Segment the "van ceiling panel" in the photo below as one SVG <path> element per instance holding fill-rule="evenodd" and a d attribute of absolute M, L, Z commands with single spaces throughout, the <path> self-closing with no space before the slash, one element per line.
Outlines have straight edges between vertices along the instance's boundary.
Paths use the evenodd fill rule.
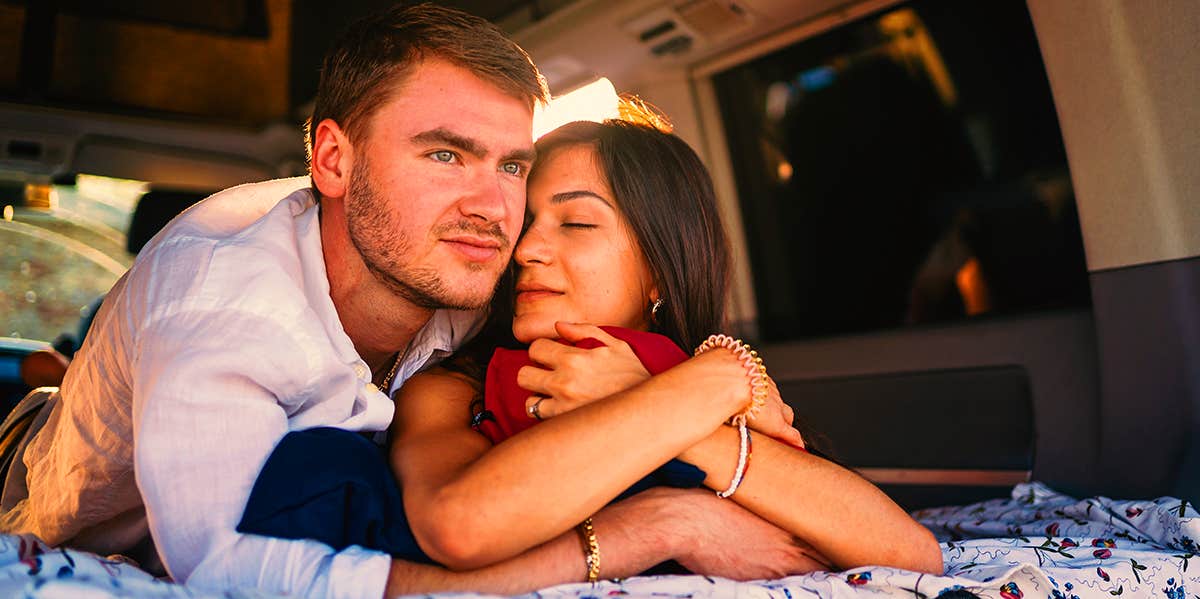
<path fill-rule="evenodd" d="M 391 0 L 346 0 L 336 3 L 319 0 L 216 0 L 201 2 L 162 2 L 158 0 L 0 0 L 0 100 L 116 114 L 144 114 L 257 127 L 280 122 L 300 123 L 307 114 L 298 114 L 315 94 L 321 58 L 333 37 L 352 19 L 396 4 Z M 444 0 L 439 3 L 456 7 L 491 20 L 533 22 L 572 4 L 575 0 Z"/>
<path fill-rule="evenodd" d="M 23 8 L 7 4 L 0 8 L 0 32 L 18 42 L 0 43 L 0 64 L 18 66 L 0 69 L 0 98 L 21 103 L 79 108 L 94 112 L 155 114 L 241 124 L 258 125 L 287 118 L 290 109 L 287 91 L 290 3 L 286 0 L 242 0 L 246 5 L 239 9 L 229 8 L 217 22 L 205 24 L 193 19 L 190 27 L 185 24 L 191 11 L 172 12 L 177 3 L 164 3 L 158 9 L 145 2 L 123 3 L 107 2 L 94 6 L 78 0 L 59 4 L 33 3 Z M 270 35 L 234 36 L 232 30 L 213 33 L 212 27 L 256 27 L 252 22 L 262 12 Z M 232 6 L 235 0 L 214 6 Z M 251 1 L 258 3 L 258 8 L 248 7 Z"/>
<path fill-rule="evenodd" d="M 266 14 L 266 0 L 206 0 L 202 2 L 163 2 L 159 0 L 57 0 L 56 5 L 63 12 L 83 16 L 121 21 L 137 21 L 155 23 L 188 29 L 193 29 L 237 37 L 268 38 L 269 30 Z M 6 0 L 10 4 L 29 4 L 29 0 L 22 1 Z"/>
<path fill-rule="evenodd" d="M 271 167 L 254 163 L 242 157 L 146 143 L 117 138 L 89 136 L 79 140 L 70 171 L 80 173 L 103 173 L 108 176 L 154 182 L 160 186 L 183 190 L 210 191 L 272 178 L 276 174 Z"/>
<path fill-rule="evenodd" d="M 555 72 L 545 73 L 553 91 L 558 93 L 595 76 L 605 76 L 613 80 L 619 91 L 635 90 L 640 83 L 661 77 L 664 71 L 687 68 L 712 56 L 818 16 L 841 11 L 848 3 L 843 0 L 658 0 L 582 0 L 569 9 L 561 11 L 514 33 L 514 37 L 531 55 L 538 64 L 567 59 L 586 65 L 587 73 L 570 73 L 561 77 Z M 654 53 L 654 49 L 676 38 L 687 38 L 688 42 L 674 42 L 679 51 Z M 643 42 L 642 34 L 670 21 L 670 29 Z"/>

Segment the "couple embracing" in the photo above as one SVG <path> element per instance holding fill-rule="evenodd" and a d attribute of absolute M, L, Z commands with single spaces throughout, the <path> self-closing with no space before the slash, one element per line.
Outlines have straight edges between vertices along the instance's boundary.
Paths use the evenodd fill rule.
<path fill-rule="evenodd" d="M 707 172 L 685 142 L 644 122 L 573 123 L 532 141 L 532 109 L 548 98 L 544 82 L 526 54 L 487 22 L 452 10 L 423 5 L 381 12 L 352 24 L 326 55 L 309 133 L 311 179 L 273 181 L 225 190 L 187 211 L 159 234 L 108 296 L 59 391 L 49 396 L 5 482 L 0 523 L 7 532 L 33 533 L 48 543 L 133 556 L 183 582 L 206 588 L 254 587 L 308 596 L 363 597 L 446 590 L 519 592 L 564 582 L 631 576 L 671 559 L 690 571 L 742 579 L 878 564 L 941 573 L 941 555 L 934 538 L 870 483 L 807 450 L 767 372 L 744 345 L 720 334 L 731 259 Z M 354 497 L 354 510 L 330 510 L 330 492 Z"/>

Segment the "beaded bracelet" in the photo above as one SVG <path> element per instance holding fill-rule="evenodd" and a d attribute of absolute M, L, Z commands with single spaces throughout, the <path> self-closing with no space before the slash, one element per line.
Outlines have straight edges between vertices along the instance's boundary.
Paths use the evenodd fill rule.
<path fill-rule="evenodd" d="M 578 530 L 583 542 L 585 550 L 585 563 L 587 567 L 587 576 L 586 581 L 593 583 L 599 581 L 600 559 L 600 551 L 597 538 L 591 517 L 588 517 L 579 525 Z"/>
<path fill-rule="evenodd" d="M 746 366 L 751 388 L 751 400 L 745 409 L 732 417 L 730 423 L 736 425 L 744 425 L 747 419 L 755 415 L 766 403 L 769 391 L 765 366 L 757 353 L 740 340 L 721 334 L 712 335 L 701 344 L 695 351 L 695 356 L 718 347 L 723 347 L 732 351 Z"/>
<path fill-rule="evenodd" d="M 752 451 L 752 445 L 749 431 L 744 421 L 738 424 L 738 428 L 740 439 L 738 462 L 730 485 L 726 490 L 716 492 L 717 496 L 723 498 L 727 498 L 734 494 L 739 487 L 744 478 Z"/>

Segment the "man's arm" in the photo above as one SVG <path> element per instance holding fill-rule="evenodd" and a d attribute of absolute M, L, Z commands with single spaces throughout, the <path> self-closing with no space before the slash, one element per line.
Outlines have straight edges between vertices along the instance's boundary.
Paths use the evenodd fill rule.
<path fill-rule="evenodd" d="M 819 562 L 809 557 L 793 537 L 730 501 L 720 499 L 710 492 L 697 489 L 655 488 L 603 509 L 593 517 L 601 555 L 600 576 L 605 579 L 630 577 L 672 558 L 694 571 L 738 580 L 773 578 L 825 569 Z M 585 581 L 587 571 L 581 539 L 573 530 L 513 558 L 478 570 L 459 572 L 396 560 L 392 564 L 387 587 L 387 596 L 440 591 L 469 591 L 508 594 L 527 592 L 558 584 Z"/>
<path fill-rule="evenodd" d="M 267 456 L 289 428 L 289 416 L 302 420 L 307 411 L 333 410 L 336 405 L 352 406 L 354 401 L 323 403 L 320 395 L 330 392 L 330 372 L 322 369 L 312 345 L 318 342 L 268 316 L 229 309 L 184 311 L 140 330 L 141 342 L 133 370 L 134 465 L 152 536 L 168 570 L 176 580 L 205 588 L 251 587 L 305 596 L 378 597 L 384 588 L 389 560 L 383 553 L 352 549 L 337 552 L 317 542 L 270 539 L 235 532 L 253 484 Z M 350 414 L 309 414 L 307 419 L 334 423 Z"/>

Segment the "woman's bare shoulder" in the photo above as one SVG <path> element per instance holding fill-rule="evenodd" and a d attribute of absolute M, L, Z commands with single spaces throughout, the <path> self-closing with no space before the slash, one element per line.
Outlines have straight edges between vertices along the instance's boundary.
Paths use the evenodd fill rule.
<path fill-rule="evenodd" d="M 409 378 L 402 386 L 397 394 L 426 393 L 435 392 L 452 394 L 454 397 L 463 396 L 470 398 L 478 394 L 481 389 L 479 381 L 462 373 L 441 367 L 435 367 L 416 374 Z"/>

